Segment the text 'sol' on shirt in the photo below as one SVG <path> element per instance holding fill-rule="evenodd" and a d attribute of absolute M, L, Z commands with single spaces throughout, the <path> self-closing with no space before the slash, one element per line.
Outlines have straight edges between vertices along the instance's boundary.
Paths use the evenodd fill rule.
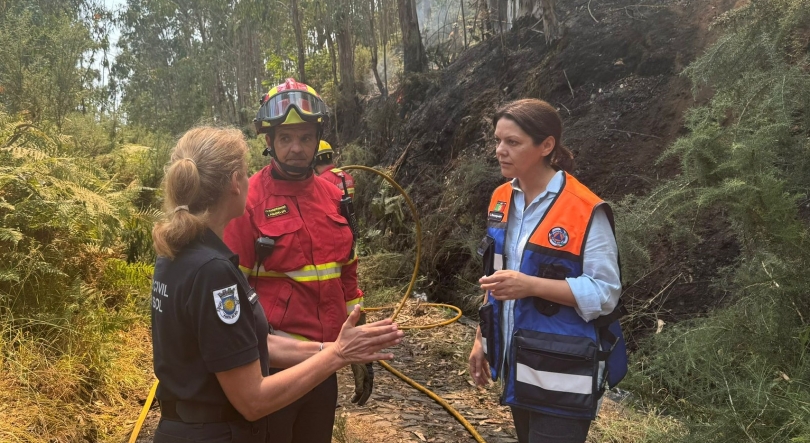
<path fill-rule="evenodd" d="M 268 354 L 266 341 L 268 326 L 262 307 L 238 266 L 238 257 L 232 253 L 216 234 L 207 229 L 205 234 L 185 247 L 174 259 L 159 257 L 156 261 L 152 292 L 152 331 L 155 374 L 160 382 L 157 398 L 164 401 L 188 400 L 217 405 L 229 404 L 215 374 L 259 360 L 263 375 L 267 376 Z"/>

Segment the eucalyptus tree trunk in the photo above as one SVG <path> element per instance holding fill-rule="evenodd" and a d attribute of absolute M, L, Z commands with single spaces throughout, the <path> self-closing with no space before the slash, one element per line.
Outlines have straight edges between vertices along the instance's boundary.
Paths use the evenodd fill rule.
<path fill-rule="evenodd" d="M 467 33 L 466 26 L 466 17 L 465 13 L 464 2 L 466 0 L 460 0 L 461 11 L 462 23 L 462 29 L 464 41 L 464 49 L 466 50 L 468 47 Z"/>
<path fill-rule="evenodd" d="M 561 38 L 562 34 L 562 29 L 558 21 L 555 5 L 556 0 L 537 0 L 541 2 L 542 14 L 546 43 L 549 44 Z"/>
<path fill-rule="evenodd" d="M 358 130 L 359 108 L 356 98 L 356 81 L 354 75 L 354 45 L 349 7 L 347 4 L 337 16 L 336 37 L 338 49 L 338 56 L 340 75 L 340 91 L 337 111 L 342 124 L 340 129 L 346 139 L 352 139 Z"/>
<path fill-rule="evenodd" d="M 326 42 L 327 48 L 329 52 L 331 63 L 331 68 L 332 72 L 333 82 L 336 86 L 338 84 L 337 63 L 336 52 L 336 48 L 335 43 L 330 33 L 326 33 Z"/>
<path fill-rule="evenodd" d="M 302 30 L 298 0 L 291 0 L 290 5 L 295 37 L 297 46 L 297 53 L 298 55 L 297 60 L 299 75 L 299 81 L 306 84 L 305 59 L 305 49 L 303 39 L 303 34 Z"/>
<path fill-rule="evenodd" d="M 397 0 L 399 18 L 402 32 L 404 59 L 404 72 L 408 73 L 423 72 L 427 70 L 427 58 L 420 34 L 417 13 L 416 14 L 415 0 Z"/>
<path fill-rule="evenodd" d="M 537 0 L 518 0 L 518 11 L 516 15 L 516 19 L 522 17 L 529 15 L 534 15 L 534 11 Z"/>
<path fill-rule="evenodd" d="M 387 97 L 387 91 L 380 77 L 377 65 L 378 65 L 378 46 L 375 28 L 375 0 L 368 0 L 369 10 L 370 29 L 371 41 L 371 67 L 380 93 L 383 98 Z"/>
<path fill-rule="evenodd" d="M 495 34 L 502 33 L 507 30 L 505 25 L 508 0 L 487 0 L 486 2 L 489 21 L 489 29 Z"/>

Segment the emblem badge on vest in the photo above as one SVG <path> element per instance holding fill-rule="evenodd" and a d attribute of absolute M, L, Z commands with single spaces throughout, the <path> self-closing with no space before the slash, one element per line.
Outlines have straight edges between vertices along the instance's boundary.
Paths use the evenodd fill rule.
<path fill-rule="evenodd" d="M 234 324 L 238 319 L 240 315 L 240 305 L 237 293 L 237 284 L 229 287 L 213 291 L 213 296 L 218 316 L 225 324 Z"/>
<path fill-rule="evenodd" d="M 495 204 L 494 212 L 503 212 L 504 207 L 506 206 L 506 202 L 502 201 L 497 201 L 496 206 Z"/>
<path fill-rule="evenodd" d="M 567 232 L 564 228 L 560 227 L 555 227 L 550 230 L 548 235 L 549 243 L 553 246 L 561 248 L 567 244 L 569 240 L 569 236 Z"/>
<path fill-rule="evenodd" d="M 491 211 L 488 215 L 488 220 L 497 222 L 501 222 L 502 221 L 504 217 L 504 213 L 502 212 Z"/>

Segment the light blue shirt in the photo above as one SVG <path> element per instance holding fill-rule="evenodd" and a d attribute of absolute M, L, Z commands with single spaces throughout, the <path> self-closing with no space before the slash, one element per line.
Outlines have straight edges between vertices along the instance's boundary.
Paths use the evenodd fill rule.
<path fill-rule="evenodd" d="M 597 208 L 587 236 L 585 249 L 583 255 L 583 272 L 581 276 L 573 278 L 566 278 L 577 304 L 576 311 L 586 322 L 612 312 L 616 306 L 621 294 L 621 283 L 618 262 L 618 249 L 613 232 L 604 209 Z M 524 249 L 532 232 L 549 208 L 555 196 L 559 193 L 563 183 L 563 171 L 558 171 L 549 182 L 545 190 L 526 206 L 525 194 L 520 188 L 517 178 L 512 181 L 514 193 L 508 216 L 508 222 L 505 240 L 506 269 L 519 271 Z M 514 300 L 504 301 L 503 317 L 505 349 L 509 349 L 514 326 Z"/>

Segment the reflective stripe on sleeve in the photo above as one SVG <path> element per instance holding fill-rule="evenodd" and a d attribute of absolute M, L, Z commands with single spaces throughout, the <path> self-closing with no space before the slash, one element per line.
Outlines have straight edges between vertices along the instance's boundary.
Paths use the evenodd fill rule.
<path fill-rule="evenodd" d="M 348 316 L 353 310 L 355 305 L 360 305 L 362 308 L 364 301 L 364 297 L 360 297 L 346 302 L 347 314 Z"/>

